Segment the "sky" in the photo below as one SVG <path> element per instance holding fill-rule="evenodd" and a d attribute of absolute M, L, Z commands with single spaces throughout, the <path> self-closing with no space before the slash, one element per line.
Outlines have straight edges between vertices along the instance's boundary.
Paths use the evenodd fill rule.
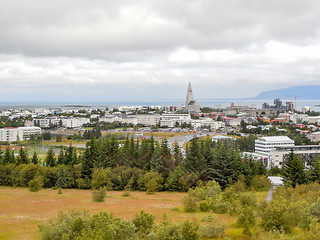
<path fill-rule="evenodd" d="M 114 0 L 32 0 L 28 1 L 14 0 L 0 0 L 0 101 L 61 101 L 80 102 L 91 101 L 149 101 L 185 99 L 189 81 L 191 82 L 195 99 L 226 99 L 254 97 L 263 91 L 301 85 L 320 85 L 320 1 L 316 0 L 253 0 Z"/>

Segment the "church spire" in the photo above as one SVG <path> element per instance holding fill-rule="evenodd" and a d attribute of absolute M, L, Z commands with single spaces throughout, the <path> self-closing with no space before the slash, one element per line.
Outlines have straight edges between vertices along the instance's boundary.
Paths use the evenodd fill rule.
<path fill-rule="evenodd" d="M 192 100 L 193 102 L 193 96 L 192 89 L 190 81 L 189 83 L 187 93 L 186 101 L 185 106 L 187 106 Z"/>

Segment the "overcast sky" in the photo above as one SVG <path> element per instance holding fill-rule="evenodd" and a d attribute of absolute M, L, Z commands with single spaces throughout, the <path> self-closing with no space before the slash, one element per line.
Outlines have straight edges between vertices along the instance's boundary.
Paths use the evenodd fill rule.
<path fill-rule="evenodd" d="M 0 101 L 109 101 L 185 99 L 188 82 L 192 83 L 194 98 L 199 99 L 225 99 L 257 96 L 261 91 L 301 85 L 320 85 L 320 0 L 314 0 L 181 0 L 114 0 L 32 0 L 28 1 L 14 0 L 0 0 Z"/>

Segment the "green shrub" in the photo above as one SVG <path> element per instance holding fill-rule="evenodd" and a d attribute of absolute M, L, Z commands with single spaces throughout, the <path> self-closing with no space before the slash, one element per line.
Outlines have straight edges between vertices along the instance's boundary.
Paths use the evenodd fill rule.
<path fill-rule="evenodd" d="M 144 235 L 149 234 L 154 224 L 154 216 L 141 210 L 140 214 L 136 214 L 134 220 L 133 218 L 133 223 L 135 226 L 137 230 L 140 234 Z"/>
<path fill-rule="evenodd" d="M 31 192 L 35 192 L 40 191 L 43 186 L 43 177 L 39 177 L 41 176 L 38 177 L 34 179 L 29 182 L 29 189 Z"/>
<path fill-rule="evenodd" d="M 125 191 L 122 193 L 122 197 L 129 197 L 131 195 L 130 191 Z"/>
<path fill-rule="evenodd" d="M 200 202 L 199 205 L 199 210 L 202 212 L 208 212 L 209 210 L 209 206 L 207 202 Z"/>
<path fill-rule="evenodd" d="M 162 189 L 163 178 L 161 174 L 157 172 L 153 171 L 151 171 L 139 177 L 138 182 L 139 183 L 140 189 L 145 190 L 147 194 L 151 194 Z"/>
<path fill-rule="evenodd" d="M 197 205 L 195 197 L 194 197 L 190 194 L 188 192 L 188 195 L 182 198 L 182 203 L 183 201 L 184 208 L 186 212 L 195 212 L 197 209 L 198 208 Z"/>
<path fill-rule="evenodd" d="M 213 215 L 209 215 L 208 217 L 201 220 L 203 222 L 209 223 L 208 224 L 201 227 L 201 235 L 206 238 L 220 238 L 224 236 L 226 227 L 227 227 L 227 224 L 223 223 L 223 222 L 218 224 L 216 221 L 216 219 Z"/>
<path fill-rule="evenodd" d="M 110 168 L 104 169 L 103 169 L 98 168 L 94 170 L 92 177 L 92 188 L 94 189 L 98 189 L 104 187 L 105 187 L 109 190 L 112 190 L 112 185 L 113 185 L 111 180 L 112 178 L 112 173 Z"/>
<path fill-rule="evenodd" d="M 106 196 L 106 192 L 107 192 L 106 188 L 101 188 L 97 190 L 93 190 L 92 194 L 93 202 L 104 202 Z"/>
<path fill-rule="evenodd" d="M 200 238 L 200 237 L 198 233 L 199 225 L 195 220 L 191 221 L 188 221 L 184 222 L 181 226 L 181 231 L 182 239 L 192 240 L 196 240 Z"/>
<path fill-rule="evenodd" d="M 62 189 L 60 187 L 58 190 L 58 194 L 62 194 Z"/>

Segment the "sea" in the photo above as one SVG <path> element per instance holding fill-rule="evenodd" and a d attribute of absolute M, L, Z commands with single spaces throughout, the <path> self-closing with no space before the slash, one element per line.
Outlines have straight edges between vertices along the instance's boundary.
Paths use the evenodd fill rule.
<path fill-rule="evenodd" d="M 58 108 L 63 109 L 68 108 L 79 107 L 87 109 L 108 108 L 114 108 L 122 106 L 163 106 L 161 107 L 172 106 L 180 107 L 184 106 L 184 100 L 174 100 L 144 101 L 124 101 L 96 102 L 0 102 L 0 109 L 12 109 L 16 108 L 21 109 L 29 109 L 44 108 L 53 109 Z M 234 105 L 242 106 L 244 105 L 257 108 L 261 108 L 263 103 L 267 103 L 273 106 L 273 100 L 256 100 L 222 99 L 207 100 L 207 99 L 202 100 L 198 100 L 201 107 L 209 107 L 217 109 L 223 109 L 232 104 L 230 103 L 234 103 Z M 320 100 L 302 100 L 300 99 L 296 101 L 296 106 L 297 110 L 301 111 L 305 107 L 309 107 L 316 112 L 320 112 Z M 287 102 L 293 102 L 295 105 L 295 100 L 282 100 L 283 106 Z"/>

